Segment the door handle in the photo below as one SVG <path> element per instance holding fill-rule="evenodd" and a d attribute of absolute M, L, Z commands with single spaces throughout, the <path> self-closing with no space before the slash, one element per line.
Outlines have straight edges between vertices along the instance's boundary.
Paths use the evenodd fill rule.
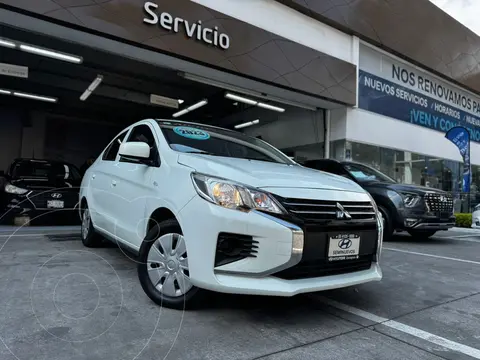
<path fill-rule="evenodd" d="M 117 184 L 118 183 L 114 180 L 112 180 L 111 184 L 112 186 L 116 186 Z"/>

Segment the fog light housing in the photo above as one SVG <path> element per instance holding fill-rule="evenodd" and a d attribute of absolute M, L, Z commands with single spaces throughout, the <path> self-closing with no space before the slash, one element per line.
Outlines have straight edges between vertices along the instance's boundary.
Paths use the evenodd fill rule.
<path fill-rule="evenodd" d="M 418 221 L 417 219 L 411 218 L 406 218 L 404 222 L 406 227 L 411 227 L 415 225 Z"/>

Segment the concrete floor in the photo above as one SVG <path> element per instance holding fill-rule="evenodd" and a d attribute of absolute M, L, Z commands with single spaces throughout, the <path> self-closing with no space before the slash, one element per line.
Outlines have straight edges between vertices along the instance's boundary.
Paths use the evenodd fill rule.
<path fill-rule="evenodd" d="M 356 287 L 289 298 L 279 298 L 217 295 L 201 310 L 182 312 L 158 308 L 144 294 L 137 279 L 135 263 L 114 246 L 91 250 L 83 249 L 76 227 L 60 229 L 56 228 L 32 228 L 18 232 L 10 238 L 10 228 L 0 228 L 0 338 L 0 360 L 72 359 L 104 360 L 183 359 L 264 359 L 268 360 L 307 359 L 405 360 L 410 359 L 480 359 L 480 234 L 459 230 L 440 233 L 434 239 L 418 242 L 407 236 L 397 236 L 393 242 L 386 243 L 382 259 L 385 280 Z"/>

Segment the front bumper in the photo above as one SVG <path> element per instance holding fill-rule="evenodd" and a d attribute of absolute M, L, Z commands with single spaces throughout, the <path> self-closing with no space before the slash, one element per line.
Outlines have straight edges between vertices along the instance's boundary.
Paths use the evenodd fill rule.
<path fill-rule="evenodd" d="M 448 214 L 441 214 L 441 215 L 430 213 L 424 209 L 405 210 L 399 213 L 399 217 L 396 222 L 400 224 L 401 230 L 412 231 L 438 231 L 447 230 L 455 226 L 455 217 L 452 213 Z"/>
<path fill-rule="evenodd" d="M 192 283 L 198 287 L 218 292 L 259 295 L 290 296 L 302 293 L 326 290 L 381 280 L 382 273 L 377 261 L 381 247 L 381 238 L 378 244 L 375 260 L 371 262 L 369 268 L 358 271 L 333 275 L 287 280 L 274 275 L 284 270 L 293 267 L 302 260 L 305 235 L 302 229 L 291 223 L 256 211 L 244 212 L 222 208 L 196 196 L 177 214 L 186 241 L 189 264 L 189 272 Z M 249 257 L 223 265 L 214 266 L 219 233 L 227 233 L 251 236 L 258 244 L 256 257 Z"/>

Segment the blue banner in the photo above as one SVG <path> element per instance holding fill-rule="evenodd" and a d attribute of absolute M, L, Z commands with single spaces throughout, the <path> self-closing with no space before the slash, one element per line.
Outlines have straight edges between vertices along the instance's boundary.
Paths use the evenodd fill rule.
<path fill-rule="evenodd" d="M 471 141 L 480 142 L 480 118 L 457 108 L 428 96 L 361 70 L 359 70 L 359 101 L 358 106 L 363 109 L 380 114 L 417 125 L 425 127 L 445 133 L 451 129 L 458 126 L 466 128 L 469 133 L 469 137 Z"/>
<path fill-rule="evenodd" d="M 458 126 L 451 129 L 445 134 L 446 138 L 456 145 L 459 150 L 464 162 L 463 183 L 462 188 L 463 192 L 470 192 L 471 173 L 470 156 L 470 135 L 467 129 L 463 127 Z"/>

